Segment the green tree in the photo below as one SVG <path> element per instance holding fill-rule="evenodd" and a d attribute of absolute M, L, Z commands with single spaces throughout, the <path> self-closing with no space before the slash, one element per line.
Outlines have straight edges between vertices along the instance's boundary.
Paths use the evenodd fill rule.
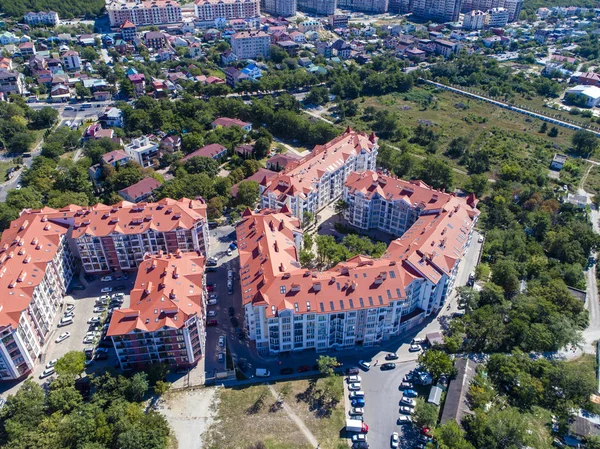
<path fill-rule="evenodd" d="M 125 392 L 127 399 L 134 402 L 138 402 L 142 401 L 149 388 L 149 384 L 147 378 L 147 374 L 143 372 L 138 372 L 129 379 L 129 383 Z"/>
<path fill-rule="evenodd" d="M 170 389 L 171 385 L 169 382 L 165 382 L 165 381 L 160 380 L 158 381 L 157 381 L 154 387 L 154 393 L 159 396 L 163 395 Z"/>
<path fill-rule="evenodd" d="M 433 434 L 437 443 L 438 449 L 475 449 L 473 445 L 465 439 L 465 434 L 454 420 L 450 420 L 450 421 L 440 426 L 433 430 Z"/>
<path fill-rule="evenodd" d="M 83 371 L 85 367 L 85 356 L 84 352 L 80 351 L 70 351 L 57 360 L 55 367 L 55 371 L 61 376 L 79 376 Z"/>
<path fill-rule="evenodd" d="M 519 290 L 520 284 L 518 272 L 513 261 L 506 259 L 504 259 L 497 262 L 492 268 L 492 282 L 497 285 L 503 288 L 505 293 L 509 297 L 515 295 Z"/>
<path fill-rule="evenodd" d="M 27 208 L 36 209 L 42 208 L 42 195 L 36 190 L 30 187 L 26 187 L 19 190 L 10 190 L 7 195 L 6 200 L 7 205 L 19 211 Z"/>
<path fill-rule="evenodd" d="M 465 185 L 465 189 L 467 192 L 474 193 L 476 197 L 480 198 L 485 194 L 489 187 L 489 182 L 487 178 L 484 174 L 474 174 L 470 176 Z"/>
<path fill-rule="evenodd" d="M 317 360 L 317 365 L 318 363 L 320 373 L 326 376 L 333 376 L 335 372 L 333 371 L 338 364 L 338 360 L 334 357 L 321 355 Z"/>
<path fill-rule="evenodd" d="M 548 133 L 548 136 L 552 138 L 557 137 L 559 133 L 559 131 L 557 127 L 555 126 L 553 126 Z"/>
<path fill-rule="evenodd" d="M 454 362 L 443 350 L 431 349 L 424 352 L 419 355 L 418 360 L 420 366 L 430 373 L 434 380 L 439 379 L 442 374 L 450 375 L 451 376 L 455 374 Z"/>
<path fill-rule="evenodd" d="M 416 400 L 416 404 L 413 416 L 412 415 L 413 421 L 418 427 L 425 427 L 432 428 L 436 425 L 438 418 L 439 411 L 437 406 L 433 404 L 425 402 L 424 398 L 418 397 Z"/>
<path fill-rule="evenodd" d="M 420 178 L 426 183 L 436 189 L 444 189 L 449 190 L 453 183 L 453 173 L 451 168 L 444 161 L 429 157 L 421 163 L 421 168 L 419 172 Z"/>
<path fill-rule="evenodd" d="M 238 188 L 237 199 L 238 204 L 253 207 L 258 200 L 260 191 L 258 183 L 255 181 L 243 181 L 238 184 Z"/>
<path fill-rule="evenodd" d="M 77 83 L 75 87 L 76 95 L 80 100 L 91 97 L 91 90 L 83 85 L 83 83 Z"/>
<path fill-rule="evenodd" d="M 219 163 L 211 157 L 194 156 L 187 160 L 184 165 L 185 170 L 189 173 L 192 174 L 206 173 L 209 177 L 216 177 L 219 171 Z"/>
<path fill-rule="evenodd" d="M 574 147 L 578 152 L 586 157 L 588 157 L 597 149 L 598 145 L 598 140 L 597 136 L 593 133 L 589 131 L 582 129 L 573 134 L 572 139 L 572 143 Z"/>

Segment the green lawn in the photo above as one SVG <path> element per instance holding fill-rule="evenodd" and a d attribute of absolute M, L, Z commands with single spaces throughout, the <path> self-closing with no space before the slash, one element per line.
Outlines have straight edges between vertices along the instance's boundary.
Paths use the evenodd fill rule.
<path fill-rule="evenodd" d="M 7 175 L 8 170 L 11 168 L 17 166 L 11 161 L 9 162 L 0 162 L 0 183 L 2 183 L 8 180 Z"/>
<path fill-rule="evenodd" d="M 359 106 L 358 114 L 343 121 L 340 125 L 362 130 L 370 130 L 375 123 L 371 121 L 366 121 L 365 109 L 372 106 L 376 111 L 387 110 L 396 114 L 399 123 L 410 129 L 415 128 L 419 123 L 426 124 L 439 136 L 439 148 L 434 156 L 445 161 L 454 168 L 468 173 L 468 168 L 458 159 L 447 157 L 444 153 L 450 141 L 456 137 L 468 137 L 474 150 L 491 149 L 493 155 L 490 170 L 485 174 L 491 178 L 496 178 L 503 163 L 512 163 L 524 167 L 536 167 L 547 169 L 555 152 L 568 152 L 573 131 L 560 127 L 558 137 L 552 138 L 540 131 L 542 121 L 525 116 L 453 93 L 436 89 L 430 86 L 417 86 L 407 93 L 397 93 L 375 97 L 366 97 L 356 100 Z M 426 156 L 425 148 L 415 144 L 410 146 L 410 153 Z M 468 178 L 455 172 L 456 184 L 460 186 Z"/>
<path fill-rule="evenodd" d="M 263 442 L 268 449 L 313 449 L 300 430 L 283 409 L 273 406 L 277 403 L 266 385 L 239 388 L 223 388 L 218 393 L 217 409 L 215 421 L 203 436 L 205 447 L 211 449 L 246 449 L 259 442 Z M 342 402 L 332 409 L 330 414 L 320 417 L 317 412 L 309 410 L 309 403 L 299 399 L 298 394 L 306 391 L 309 386 L 309 380 L 281 382 L 273 386 L 279 393 L 284 389 L 288 390 L 285 401 L 304 422 L 321 444 L 321 449 L 336 449 L 348 446 L 337 436 L 344 425 L 344 407 Z M 338 381 L 339 387 L 343 389 L 341 376 Z M 324 381 L 319 379 L 317 386 Z M 263 398 L 262 405 L 258 399 Z"/>

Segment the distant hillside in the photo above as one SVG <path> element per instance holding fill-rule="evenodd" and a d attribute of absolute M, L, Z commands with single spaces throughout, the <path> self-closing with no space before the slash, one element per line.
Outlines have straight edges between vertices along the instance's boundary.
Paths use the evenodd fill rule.
<path fill-rule="evenodd" d="M 11 17 L 17 19 L 21 19 L 23 15 L 30 11 L 56 11 L 61 19 L 69 19 L 84 16 L 90 20 L 102 13 L 105 2 L 104 0 L 0 0 L 0 12 L 5 14 L 6 17 Z"/>
<path fill-rule="evenodd" d="M 528 12 L 535 12 L 538 8 L 545 7 L 550 8 L 556 6 L 562 6 L 566 7 L 571 6 L 587 7 L 592 8 L 597 6 L 598 2 L 593 0 L 524 0 L 523 9 Z"/>

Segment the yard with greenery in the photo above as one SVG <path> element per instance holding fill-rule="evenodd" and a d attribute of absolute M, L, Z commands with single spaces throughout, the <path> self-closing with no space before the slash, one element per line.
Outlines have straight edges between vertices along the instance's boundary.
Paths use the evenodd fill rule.
<path fill-rule="evenodd" d="M 203 437 L 206 447 L 210 449 L 224 448 L 237 449 L 251 449 L 263 447 L 269 449 L 314 449 L 297 426 L 278 403 L 266 384 L 237 388 L 222 388 L 218 393 L 217 408 L 215 421 Z M 332 377 L 331 385 L 326 385 L 328 378 L 281 382 L 273 385 L 279 396 L 305 424 L 317 439 L 322 449 L 336 449 L 347 448 L 346 442 L 338 437 L 340 431 L 344 426 L 345 415 L 343 401 L 335 400 L 325 406 L 318 407 L 317 403 L 322 397 L 324 391 L 335 396 L 338 392 L 340 397 L 343 391 L 342 377 Z"/>

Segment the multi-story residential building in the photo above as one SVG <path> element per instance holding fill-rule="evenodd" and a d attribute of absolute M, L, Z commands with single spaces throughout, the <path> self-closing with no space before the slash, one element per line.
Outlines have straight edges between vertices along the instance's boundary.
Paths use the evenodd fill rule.
<path fill-rule="evenodd" d="M 21 378 L 31 372 L 35 364 L 39 359 L 54 327 L 54 321 L 61 308 L 63 297 L 74 273 L 74 258 L 67 240 L 68 226 L 56 224 L 49 221 L 45 212 L 57 212 L 52 209 L 47 208 L 40 211 L 25 211 L 3 233 L 0 242 L 0 287 L 4 293 L 0 302 L 0 380 L 13 380 Z"/>
<path fill-rule="evenodd" d="M 412 0 L 390 0 L 389 5 L 389 11 L 395 13 L 405 14 L 411 12 L 412 12 Z"/>
<path fill-rule="evenodd" d="M 143 167 L 151 167 L 157 165 L 160 154 L 159 148 L 159 144 L 147 136 L 143 136 L 143 137 L 132 139 L 131 143 L 124 147 L 125 152 L 136 162 Z"/>
<path fill-rule="evenodd" d="M 137 32 L 137 28 L 135 24 L 128 20 L 127 20 L 121 25 L 120 29 L 122 38 L 125 42 L 129 42 L 133 41 L 136 37 Z"/>
<path fill-rule="evenodd" d="M 126 309 L 114 310 L 107 333 L 111 338 L 122 370 L 138 368 L 154 363 L 165 363 L 174 368 L 195 366 L 205 353 L 205 336 L 206 296 L 204 278 L 205 257 L 195 252 L 178 252 L 174 254 L 147 257 L 139 266 L 134 288 L 131 292 L 131 306 Z"/>
<path fill-rule="evenodd" d="M 300 32 L 305 33 L 309 31 L 318 31 L 322 29 L 322 25 L 320 21 L 315 19 L 308 19 L 298 24 L 298 28 Z"/>
<path fill-rule="evenodd" d="M 227 19 L 225 20 L 252 18 L 260 16 L 260 0 L 195 0 L 195 7 L 196 15 L 200 21 L 214 21 L 216 19 Z"/>
<path fill-rule="evenodd" d="M 518 21 L 522 7 L 523 0 L 464 0 L 461 8 L 461 12 L 466 13 L 475 10 L 487 11 L 496 8 L 505 8 L 508 12 L 508 22 Z"/>
<path fill-rule="evenodd" d="M 0 91 L 6 96 L 12 94 L 22 95 L 25 92 L 24 77 L 20 72 L 9 70 L 0 70 Z"/>
<path fill-rule="evenodd" d="M 163 48 L 167 47 L 167 41 L 166 37 L 163 33 L 155 31 L 150 31 L 144 34 L 144 41 L 146 46 L 153 49 L 157 51 Z"/>
<path fill-rule="evenodd" d="M 60 22 L 59 16 L 56 12 L 52 11 L 45 12 L 41 11 L 42 12 L 30 12 L 24 15 L 24 22 L 29 25 L 44 25 L 55 26 L 59 24 Z"/>
<path fill-rule="evenodd" d="M 109 18 L 111 27 L 116 28 L 121 27 L 127 20 L 137 26 L 150 25 L 156 25 L 182 22 L 182 16 L 180 3 L 174 0 L 149 0 L 145 1 L 139 0 L 106 0 L 106 8 Z"/>
<path fill-rule="evenodd" d="M 508 11 L 504 8 L 500 7 L 498 8 L 493 8 L 487 11 L 487 15 L 486 17 L 487 21 L 486 25 L 489 27 L 504 27 L 508 23 L 509 15 Z"/>
<path fill-rule="evenodd" d="M 347 9 L 351 10 L 377 14 L 387 12 L 389 7 L 389 0 L 338 0 L 338 7 L 342 9 Z"/>
<path fill-rule="evenodd" d="M 261 0 L 261 10 L 264 12 L 274 15 L 274 16 L 287 17 L 296 15 L 297 9 L 297 0 Z"/>
<path fill-rule="evenodd" d="M 77 71 L 81 69 L 81 60 L 77 51 L 72 50 L 68 50 L 62 54 L 61 58 L 64 66 L 67 71 Z"/>
<path fill-rule="evenodd" d="M 323 145 L 317 145 L 309 155 L 295 162 L 290 163 L 286 168 L 270 181 L 260 183 L 261 203 L 262 208 L 280 209 L 286 206 L 295 217 L 303 218 L 306 211 L 314 214 L 342 195 L 345 181 L 349 174 L 354 171 L 375 170 L 378 150 L 378 139 L 374 133 L 370 135 L 354 131 L 349 128 L 343 134 Z"/>
<path fill-rule="evenodd" d="M 404 235 L 391 243 L 384 255 L 379 260 L 360 255 L 322 272 L 301 268 L 297 258 L 302 238 L 299 219 L 292 217 L 287 206 L 277 212 L 268 208 L 256 214 L 247 209 L 236 229 L 240 258 L 240 278 L 246 328 L 249 338 L 256 342 L 258 353 L 267 354 L 308 349 L 319 351 L 373 346 L 405 332 L 421 323 L 425 317 L 441 309 L 453 286 L 455 277 L 461 260 L 471 242 L 472 231 L 478 216 L 475 198 L 465 200 L 453 196 L 437 209 L 422 213 Z"/>
<path fill-rule="evenodd" d="M 448 58 L 452 55 L 456 55 L 460 52 L 461 48 L 460 43 L 456 42 L 449 41 L 441 39 L 436 39 L 434 42 L 435 48 L 435 52 L 441 55 L 445 58 Z"/>
<path fill-rule="evenodd" d="M 463 24 L 463 28 L 467 30 L 479 30 L 483 29 L 485 24 L 486 15 L 483 11 L 475 10 L 470 11 L 464 14 Z"/>
<path fill-rule="evenodd" d="M 412 11 L 414 16 L 424 19 L 433 20 L 441 22 L 454 22 L 458 21 L 463 0 L 413 0 L 412 5 Z"/>
<path fill-rule="evenodd" d="M 347 28 L 349 19 L 348 15 L 332 14 L 328 16 L 328 23 L 330 27 L 330 28 L 334 29 L 339 28 Z"/>
<path fill-rule="evenodd" d="M 326 16 L 335 14 L 335 10 L 337 6 L 337 0 L 297 0 L 297 8 L 302 11 L 310 14 Z"/>
<path fill-rule="evenodd" d="M 155 203 L 135 203 L 123 202 L 110 206 L 99 204 L 89 207 L 72 206 L 68 211 L 61 210 L 54 214 L 48 214 L 48 219 L 54 222 L 71 226 L 71 238 L 76 248 L 84 270 L 89 273 L 98 273 L 135 270 L 142 262 L 145 254 L 174 253 L 178 251 L 200 251 L 206 254 L 208 247 L 208 229 L 206 207 L 203 201 L 183 198 L 181 200 L 163 199 Z"/>
<path fill-rule="evenodd" d="M 233 53 L 240 59 L 254 59 L 260 55 L 267 59 L 270 54 L 270 44 L 271 46 L 270 36 L 266 33 L 262 31 L 243 31 L 234 34 L 231 38 L 231 44 Z"/>

